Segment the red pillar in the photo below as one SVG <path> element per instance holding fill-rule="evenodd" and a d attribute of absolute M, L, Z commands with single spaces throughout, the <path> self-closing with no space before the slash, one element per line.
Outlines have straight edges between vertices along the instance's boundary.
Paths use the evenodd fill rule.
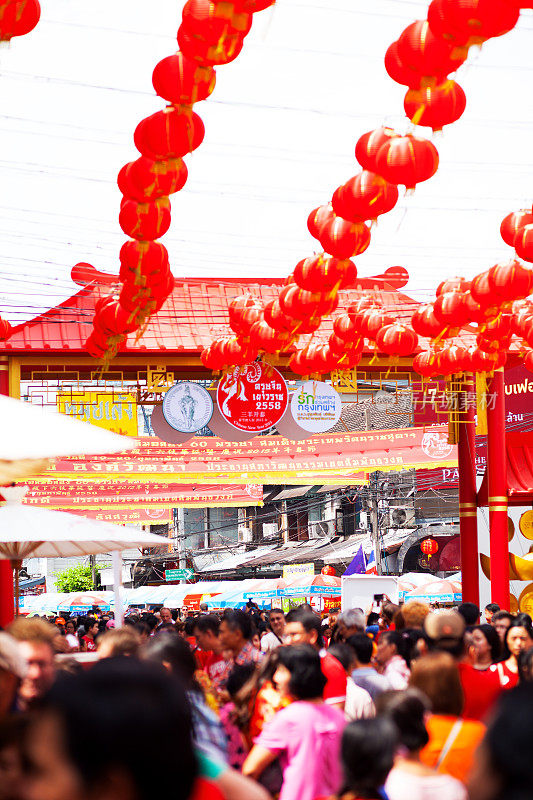
<path fill-rule="evenodd" d="M 14 616 L 13 572 L 10 561 L 2 559 L 0 561 L 0 626 L 4 627 L 12 621 Z M 9 395 L 9 363 L 8 358 L 4 356 L 0 356 L 0 395 Z"/>
<path fill-rule="evenodd" d="M 505 416 L 505 391 L 503 370 L 498 370 L 487 382 L 487 419 L 488 441 L 488 489 L 490 536 L 491 594 L 492 602 L 498 603 L 502 609 L 510 610 L 508 522 L 507 513 L 507 466 Z"/>
<path fill-rule="evenodd" d="M 477 518 L 476 479 L 475 452 L 475 405 L 472 401 L 475 396 L 475 386 L 470 375 L 465 378 L 464 385 L 464 401 L 458 433 L 459 498 L 461 571 L 462 575 L 462 597 L 464 602 L 472 602 L 479 606 L 479 564 Z"/>

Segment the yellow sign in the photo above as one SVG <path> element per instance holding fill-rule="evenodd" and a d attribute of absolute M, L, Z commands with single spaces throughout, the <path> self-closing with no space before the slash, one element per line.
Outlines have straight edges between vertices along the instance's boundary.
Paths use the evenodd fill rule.
<path fill-rule="evenodd" d="M 78 419 L 123 435 L 138 436 L 137 411 L 137 403 L 136 396 L 130 393 L 86 391 L 58 394 L 57 399 L 58 410 L 64 414 L 76 417 Z"/>
<path fill-rule="evenodd" d="M 283 573 L 282 577 L 286 580 L 290 578 L 300 577 L 305 576 L 310 577 L 314 577 L 314 563 L 310 563 L 292 564 L 283 566 Z"/>
<path fill-rule="evenodd" d="M 519 521 L 519 527 L 522 534 L 529 540 L 533 540 L 533 510 L 530 509 L 522 514 Z"/>

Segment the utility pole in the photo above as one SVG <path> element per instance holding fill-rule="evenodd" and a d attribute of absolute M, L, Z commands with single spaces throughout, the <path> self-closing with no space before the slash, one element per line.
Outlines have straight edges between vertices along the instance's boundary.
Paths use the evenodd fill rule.
<path fill-rule="evenodd" d="M 369 482 L 370 500 L 370 511 L 371 533 L 371 538 L 375 555 L 377 575 L 382 575 L 381 552 L 378 511 L 377 482 L 377 474 L 371 473 Z"/>
<path fill-rule="evenodd" d="M 96 557 L 93 553 L 89 557 L 89 563 L 91 570 L 91 578 L 92 584 L 94 589 L 96 589 Z"/>

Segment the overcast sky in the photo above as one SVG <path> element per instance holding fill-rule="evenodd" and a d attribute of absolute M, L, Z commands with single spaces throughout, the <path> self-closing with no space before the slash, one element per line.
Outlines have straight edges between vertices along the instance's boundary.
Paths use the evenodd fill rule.
<path fill-rule="evenodd" d="M 329 200 L 334 189 L 359 171 L 354 158 L 354 144 L 361 134 L 383 123 L 405 129 L 402 88 L 387 77 L 383 66 L 384 51 L 409 23 L 426 15 L 427 3 L 403 0 L 278 0 L 274 8 L 257 14 L 241 55 L 234 63 L 217 69 L 217 86 L 211 98 L 195 108 L 206 124 L 205 143 L 188 159 L 189 179 L 183 191 L 172 198 L 172 227 L 164 239 L 175 276 L 286 276 L 298 260 L 314 252 L 316 243 L 307 232 L 306 219 L 311 209 Z M 183 3 L 169 0 L 42 0 L 43 16 L 35 31 L 0 50 L 0 312 L 16 323 L 72 295 L 78 288 L 70 280 L 71 267 L 81 260 L 116 275 L 119 249 L 125 238 L 117 223 L 120 197 L 115 178 L 122 164 L 138 157 L 132 138 L 137 121 L 165 106 L 152 90 L 151 73 L 157 61 L 177 50 L 176 37 Z M 503 215 L 532 203 L 533 127 L 533 14 L 525 10 L 514 32 L 485 44 L 456 75 L 467 94 L 467 108 L 463 118 L 434 139 L 441 157 L 439 173 L 405 199 L 373 229 L 371 248 L 356 260 L 360 275 L 374 275 L 391 265 L 403 265 L 410 273 L 410 294 L 429 298 L 443 276 L 475 274 L 512 253 L 498 235 Z"/>

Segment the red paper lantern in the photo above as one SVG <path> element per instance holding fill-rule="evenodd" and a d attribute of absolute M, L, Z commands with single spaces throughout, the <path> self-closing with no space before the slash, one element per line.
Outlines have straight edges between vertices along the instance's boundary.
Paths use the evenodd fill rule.
<path fill-rule="evenodd" d="M 294 284 L 282 288 L 279 297 L 279 302 L 282 312 L 288 316 L 298 320 L 306 320 L 312 317 L 319 316 L 324 316 L 333 312 L 338 304 L 338 298 L 336 294 L 328 293 L 314 293 L 303 290 Z"/>
<path fill-rule="evenodd" d="M 369 246 L 371 237 L 369 228 L 363 223 L 352 223 L 340 217 L 334 216 L 320 228 L 319 239 L 321 245 L 326 252 L 335 257 L 342 260 L 364 252 Z"/>
<path fill-rule="evenodd" d="M 360 222 L 364 220 L 375 220 L 380 215 L 388 212 L 393 209 L 398 200 L 398 189 L 376 173 L 364 170 L 337 189 L 332 198 L 333 209 L 337 215 L 352 222 Z"/>
<path fill-rule="evenodd" d="M 221 346 L 227 366 L 242 366 L 253 361 L 257 358 L 258 352 L 256 348 L 250 343 L 244 343 L 240 341 L 234 336 L 225 340 Z"/>
<path fill-rule="evenodd" d="M 438 542 L 432 538 L 427 538 L 420 543 L 420 548 L 423 553 L 427 555 L 433 555 L 437 553 L 439 548 Z"/>
<path fill-rule="evenodd" d="M 381 146 L 376 157 L 376 171 L 392 184 L 404 184 L 407 189 L 412 189 L 419 183 L 431 178 L 437 170 L 439 162 L 438 151 L 430 141 L 407 134 L 403 136 L 396 136 Z"/>
<path fill-rule="evenodd" d="M 321 229 L 324 224 L 334 217 L 332 209 L 330 205 L 323 205 L 313 210 L 309 215 L 307 222 L 307 226 L 309 231 L 314 238 L 319 239 Z"/>
<path fill-rule="evenodd" d="M 214 90 L 216 82 L 216 73 L 210 66 L 202 67 L 192 60 L 185 57 L 183 53 L 179 52 L 161 60 L 156 66 L 152 75 L 152 81 L 154 89 L 158 95 L 173 105 L 190 105 L 208 98 Z"/>
<path fill-rule="evenodd" d="M 356 159 L 363 169 L 376 173 L 382 173 L 377 168 L 376 158 L 381 147 L 392 139 L 399 136 L 392 128 L 380 127 L 361 136 L 356 144 L 355 153 Z"/>
<path fill-rule="evenodd" d="M 423 377 L 433 377 L 439 374 L 439 368 L 435 351 L 429 350 L 428 351 L 424 351 L 416 355 L 413 359 L 413 370 Z"/>
<path fill-rule="evenodd" d="M 384 61 L 386 71 L 390 78 L 401 85 L 405 85 L 411 88 L 419 88 L 423 78 L 420 73 L 406 66 L 400 58 L 398 51 L 398 42 L 394 41 L 389 47 L 386 52 Z"/>
<path fill-rule="evenodd" d="M 278 299 L 271 301 L 265 305 L 263 312 L 264 320 L 270 327 L 279 332 L 289 333 L 294 331 L 298 325 L 298 322 L 292 317 L 287 315 L 282 311 Z"/>
<path fill-rule="evenodd" d="M 418 20 L 407 27 L 399 37 L 397 50 L 399 59 L 404 66 L 415 71 L 421 76 L 438 76 L 443 77 L 457 70 L 466 59 L 466 55 L 456 54 L 451 45 L 431 31 L 429 24 L 426 20 Z"/>
<path fill-rule="evenodd" d="M 352 266 L 355 273 L 353 276 L 355 278 L 357 274 L 356 267 L 347 260 L 343 261 L 335 258 L 327 258 L 323 254 L 305 259 L 299 262 L 294 269 L 294 282 L 303 289 L 312 292 L 328 292 L 339 288 L 343 283 L 348 263 Z"/>
<path fill-rule="evenodd" d="M 518 230 L 514 243 L 517 255 L 521 258 L 530 263 L 533 263 L 533 224 L 527 224 Z"/>
<path fill-rule="evenodd" d="M 433 304 L 433 313 L 435 317 L 443 326 L 455 329 L 459 328 L 468 322 L 469 318 L 468 308 L 465 302 L 464 293 L 457 291 L 440 293 Z"/>
<path fill-rule="evenodd" d="M 260 352 L 266 352 L 272 354 L 277 353 L 288 346 L 288 334 L 277 331 L 272 328 L 263 320 L 259 320 L 250 327 L 250 341 L 252 346 Z"/>
<path fill-rule="evenodd" d="M 386 313 L 383 309 L 377 308 L 371 308 L 363 311 L 360 315 L 357 327 L 360 335 L 369 339 L 374 340 L 381 329 L 394 323 L 396 319 L 390 314 Z"/>
<path fill-rule="evenodd" d="M 524 267 L 518 261 L 514 260 L 506 264 L 497 264 L 490 269 L 488 273 L 488 282 L 493 293 L 502 305 L 509 304 L 516 300 L 527 297 L 530 293 L 533 286 L 533 270 Z"/>
<path fill-rule="evenodd" d="M 128 334 L 138 329 L 139 325 L 132 312 L 126 310 L 115 300 L 97 309 L 95 315 L 93 322 L 95 329 L 99 330 L 104 334 L 108 336 L 112 336 Z"/>
<path fill-rule="evenodd" d="M 168 253 L 165 247 L 160 242 L 131 240 L 124 243 L 120 251 L 120 266 L 119 279 L 123 282 L 130 280 L 145 286 L 147 276 L 156 273 L 167 273 L 169 264 Z"/>
<path fill-rule="evenodd" d="M 350 317 L 353 321 L 357 321 L 362 311 L 369 308 L 376 308 L 381 307 L 381 304 L 373 297 L 369 295 L 364 295 L 349 305 L 347 311 Z"/>
<path fill-rule="evenodd" d="M 404 98 L 404 109 L 407 116 L 415 125 L 431 127 L 433 131 L 440 131 L 446 125 L 452 124 L 460 118 L 466 109 L 466 96 L 461 86 L 453 80 L 446 80 L 445 82 L 435 86 L 429 86 L 418 89 L 409 89 Z"/>
<path fill-rule="evenodd" d="M 471 45 L 480 44 L 490 38 L 505 34 L 515 26 L 519 16 L 519 9 L 506 0 L 444 0 L 433 0 L 428 10 L 428 19 L 431 29 L 436 36 L 441 36 L 450 43 Z"/>
<path fill-rule="evenodd" d="M 468 318 L 469 322 L 481 324 L 487 321 L 489 314 L 489 310 L 481 306 L 474 299 L 470 291 L 464 292 L 464 299 L 465 305 L 468 310 Z"/>
<path fill-rule="evenodd" d="M 436 297 L 446 292 L 457 291 L 465 293 L 469 290 L 471 282 L 462 277 L 455 277 L 441 282 L 436 290 Z"/>
<path fill-rule="evenodd" d="M 498 300 L 493 294 L 492 288 L 489 281 L 489 269 L 475 276 L 471 283 L 470 293 L 474 301 L 486 311 L 487 315 L 494 316 L 498 311 Z"/>
<path fill-rule="evenodd" d="M 443 331 L 446 326 L 438 320 L 434 313 L 433 304 L 426 304 L 418 307 L 412 316 L 411 324 L 415 332 L 420 336 L 432 339 L 438 337 Z"/>
<path fill-rule="evenodd" d="M 144 241 L 157 239 L 164 235 L 169 229 L 171 220 L 170 200 L 166 197 L 149 203 L 138 203 L 132 200 L 125 200 L 122 204 L 119 216 L 119 223 L 124 233 L 133 238 Z"/>
<path fill-rule="evenodd" d="M 413 329 L 400 323 L 394 323 L 381 329 L 376 336 L 376 344 L 379 351 L 389 355 L 398 357 L 407 356 L 413 353 L 416 349 L 418 342 L 418 337 Z"/>
<path fill-rule="evenodd" d="M 179 47 L 185 56 L 197 62 L 203 66 L 215 66 L 229 63 L 236 59 L 242 50 L 244 40 L 242 35 L 238 34 L 232 34 L 225 35 L 218 41 L 210 42 L 195 36 L 191 35 L 186 26 L 181 25 L 179 29 L 177 38 Z"/>
<path fill-rule="evenodd" d="M 336 576 L 336 572 L 335 568 L 331 565 L 325 565 L 321 570 L 321 574 L 327 576 Z"/>
<path fill-rule="evenodd" d="M 117 180 L 118 186 L 124 196 L 140 203 L 152 201 L 164 196 L 168 196 L 181 190 L 186 182 L 188 174 L 187 168 L 182 159 L 171 159 L 167 161 L 156 161 L 142 156 L 135 161 L 128 163 L 120 170 Z"/>
<path fill-rule="evenodd" d="M 470 370 L 471 364 L 469 349 L 457 344 L 446 345 L 439 353 L 437 362 L 438 364 L 439 373 L 444 376 L 451 375 L 457 375 Z"/>
<path fill-rule="evenodd" d="M 533 214 L 531 210 L 521 210 L 516 212 L 511 213 L 504 218 L 500 226 L 500 234 L 505 243 L 514 248 L 515 238 L 521 229 L 526 225 L 533 224 Z"/>
<path fill-rule="evenodd" d="M 247 335 L 252 325 L 261 318 L 263 311 L 262 305 L 254 298 L 248 295 L 241 295 L 232 299 L 228 307 L 229 323 L 232 330 L 238 335 Z"/>
<path fill-rule="evenodd" d="M 12 328 L 11 323 L 7 320 L 0 317 L 0 340 L 7 340 L 10 336 L 12 332 Z"/>
<path fill-rule="evenodd" d="M 32 31 L 38 23 L 41 15 L 41 8 L 38 0 L 4 0 L 0 5 L 0 41 L 10 41 L 13 37 L 25 35 Z"/>
<path fill-rule="evenodd" d="M 153 160 L 165 160 L 171 158 L 180 158 L 196 149 L 204 141 L 205 129 L 201 118 L 189 108 L 169 106 L 168 107 L 142 120 L 137 126 L 134 133 L 134 139 L 135 145 L 141 154 Z"/>
<path fill-rule="evenodd" d="M 252 21 L 251 13 L 238 10 L 234 4 L 223 2 L 211 2 L 211 0 L 187 0 L 182 11 L 183 26 L 189 34 L 213 45 L 221 41 L 227 36 L 239 35 L 243 37 L 247 35 L 251 27 Z"/>
<path fill-rule="evenodd" d="M 333 321 L 333 335 L 344 343 L 353 341 L 359 337 L 358 331 L 353 321 L 347 313 L 343 313 Z"/>

